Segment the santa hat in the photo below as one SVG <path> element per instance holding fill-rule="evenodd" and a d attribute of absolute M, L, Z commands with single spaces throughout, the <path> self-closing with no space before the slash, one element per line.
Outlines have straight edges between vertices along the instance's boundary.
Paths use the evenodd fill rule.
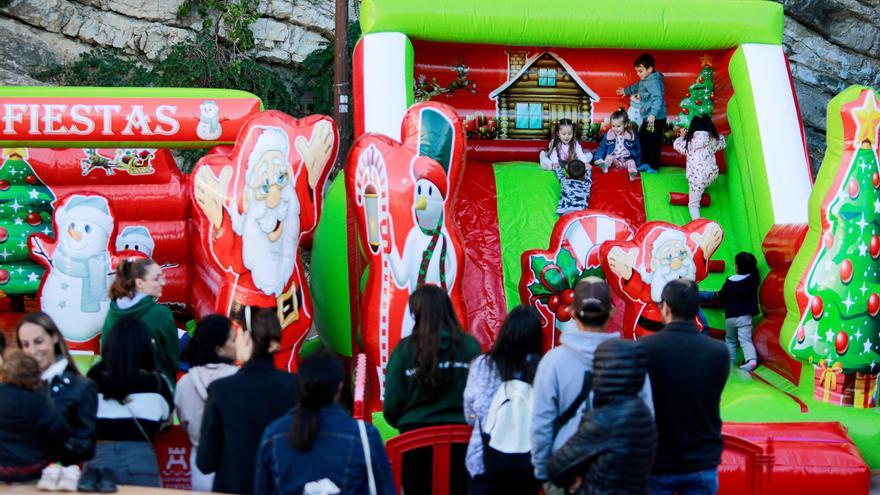
<path fill-rule="evenodd" d="M 426 156 L 418 156 L 413 163 L 413 169 L 416 180 L 424 179 L 433 183 L 438 189 L 441 195 L 445 198 L 447 193 L 447 178 L 446 173 L 442 166 L 436 161 Z"/>
<path fill-rule="evenodd" d="M 278 151 L 282 153 L 286 162 L 289 160 L 289 138 L 286 132 L 282 129 L 278 127 L 264 127 L 262 131 L 257 138 L 255 143 L 247 159 L 247 169 L 245 175 L 245 183 L 252 186 L 252 181 L 257 173 L 256 165 L 264 153 L 271 151 Z"/>
<path fill-rule="evenodd" d="M 150 256 L 155 247 L 155 243 L 148 229 L 142 226 L 128 226 L 117 236 L 116 243 L 116 250 L 124 250 L 126 244 L 130 245 L 136 245 L 139 247 L 138 251 L 142 252 Z"/>
<path fill-rule="evenodd" d="M 114 221 L 110 213 L 108 202 L 104 197 L 98 196 L 94 196 L 74 195 L 69 198 L 61 209 L 56 212 L 56 218 L 59 225 L 63 225 L 73 221 L 81 221 L 90 223 L 96 225 L 102 229 L 109 235 L 113 231 Z"/>

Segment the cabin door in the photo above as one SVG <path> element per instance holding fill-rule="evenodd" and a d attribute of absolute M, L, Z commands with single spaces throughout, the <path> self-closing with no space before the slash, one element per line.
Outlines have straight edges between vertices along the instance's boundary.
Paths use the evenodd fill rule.
<path fill-rule="evenodd" d="M 550 120 L 552 124 L 559 120 L 565 118 L 570 119 L 575 122 L 578 122 L 578 107 L 574 104 L 560 104 L 555 103 L 547 105 L 550 107 Z"/>

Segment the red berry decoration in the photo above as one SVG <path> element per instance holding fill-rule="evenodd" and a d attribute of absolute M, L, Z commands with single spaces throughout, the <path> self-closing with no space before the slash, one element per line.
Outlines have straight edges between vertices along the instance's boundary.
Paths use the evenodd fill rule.
<path fill-rule="evenodd" d="M 0 191 L 5 191 L 9 189 L 10 185 L 9 181 L 5 180 L 0 180 Z"/>
<path fill-rule="evenodd" d="M 856 199 L 859 194 L 859 185 L 857 180 L 853 177 L 848 184 L 847 189 L 849 195 L 852 199 Z"/>
<path fill-rule="evenodd" d="M 811 301 L 810 304 L 811 313 L 815 319 L 819 319 L 823 313 L 823 302 L 820 296 L 814 296 Z"/>
<path fill-rule="evenodd" d="M 562 294 L 562 302 L 567 305 L 571 305 L 573 303 L 574 299 L 574 291 L 571 289 L 566 289 Z"/>
<path fill-rule="evenodd" d="M 554 312 L 559 308 L 560 304 L 560 298 L 558 295 L 554 295 L 549 298 L 548 305 L 549 309 Z"/>
<path fill-rule="evenodd" d="M 0 269 L 0 285 L 4 285 L 9 282 L 10 278 L 10 275 L 8 271 L 4 269 Z"/>
<path fill-rule="evenodd" d="M 27 215 L 25 220 L 29 224 L 33 226 L 35 226 L 39 225 L 42 221 L 42 220 L 39 214 L 35 212 L 32 212 Z"/>
<path fill-rule="evenodd" d="M 869 314 L 873 317 L 877 315 L 880 310 L 880 297 L 877 293 L 873 293 L 869 296 L 868 303 L 868 308 Z"/>
<path fill-rule="evenodd" d="M 805 330 L 803 326 L 799 326 L 796 333 L 796 338 L 798 343 L 803 343 L 805 339 Z"/>
<path fill-rule="evenodd" d="M 696 100 L 695 103 L 696 105 L 700 106 L 702 105 L 702 101 L 700 100 Z"/>
<path fill-rule="evenodd" d="M 37 183 L 37 178 L 33 175 L 31 174 L 26 176 L 25 180 L 27 184 L 32 185 L 36 185 Z"/>
<path fill-rule="evenodd" d="M 847 334 L 843 331 L 839 331 L 835 337 L 835 347 L 838 355 L 842 355 L 846 353 L 848 349 L 848 343 L 849 339 Z"/>
<path fill-rule="evenodd" d="M 880 173 L 876 172 L 875 171 L 872 177 L 872 183 L 875 189 L 880 188 Z"/>
<path fill-rule="evenodd" d="M 830 250 L 834 243 L 834 237 L 831 232 L 832 231 L 828 231 L 824 236 L 824 245 L 826 250 Z"/>
<path fill-rule="evenodd" d="M 560 305 L 555 311 L 555 315 L 557 319 L 561 322 L 568 322 L 571 318 L 570 310 L 570 306 L 566 305 Z"/>
<path fill-rule="evenodd" d="M 839 273 L 841 281 L 845 284 L 849 284 L 852 280 L 853 272 L 853 266 L 850 260 L 846 259 L 840 265 L 839 269 Z"/>
<path fill-rule="evenodd" d="M 869 247 L 871 256 L 872 258 L 877 259 L 880 254 L 880 238 L 876 233 L 871 238 Z"/>

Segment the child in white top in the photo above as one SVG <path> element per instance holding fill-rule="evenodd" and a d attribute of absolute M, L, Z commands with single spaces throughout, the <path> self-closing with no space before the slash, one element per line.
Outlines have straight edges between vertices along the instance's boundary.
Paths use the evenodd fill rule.
<path fill-rule="evenodd" d="M 576 135 L 576 127 L 573 121 L 569 119 L 560 119 L 554 126 L 551 139 L 547 150 L 540 153 L 540 163 L 542 168 L 546 170 L 551 170 L 559 167 L 561 162 L 566 162 L 578 160 L 584 163 L 590 163 L 592 154 L 583 150 L 575 137 Z"/>
<path fill-rule="evenodd" d="M 692 220 L 700 218 L 700 202 L 703 192 L 717 179 L 719 171 L 715 157 L 716 152 L 725 148 L 726 142 L 723 136 L 719 135 L 712 121 L 710 116 L 696 116 L 692 118 L 688 129 L 680 128 L 678 137 L 674 143 L 674 149 L 678 152 L 687 156 L 686 165 L 686 175 L 689 187 L 688 200 L 688 208 Z"/>

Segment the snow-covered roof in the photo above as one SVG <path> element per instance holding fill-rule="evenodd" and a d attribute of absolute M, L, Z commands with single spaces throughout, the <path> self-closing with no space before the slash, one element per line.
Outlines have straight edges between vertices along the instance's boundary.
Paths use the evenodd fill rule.
<path fill-rule="evenodd" d="M 490 94 L 490 98 L 494 98 L 505 90 L 516 81 L 538 60 L 544 55 L 548 54 L 552 57 L 562 66 L 572 79 L 592 100 L 597 101 L 601 98 L 590 88 L 585 83 L 565 60 L 554 52 L 550 51 L 544 52 L 540 52 L 528 58 L 525 62 L 523 66 L 515 76 L 509 79 L 504 84 L 497 88 Z"/>

